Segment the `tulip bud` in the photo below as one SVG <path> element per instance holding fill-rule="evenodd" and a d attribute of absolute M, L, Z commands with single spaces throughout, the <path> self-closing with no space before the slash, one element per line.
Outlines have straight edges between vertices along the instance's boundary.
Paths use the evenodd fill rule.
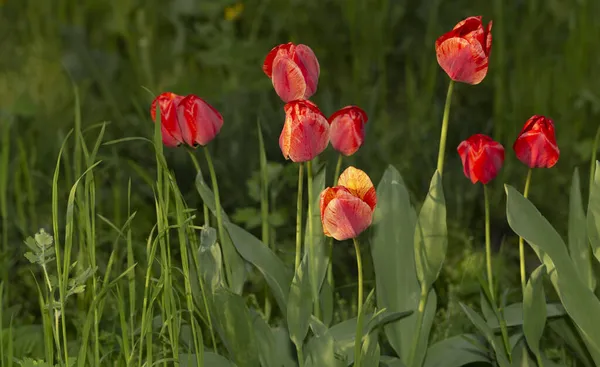
<path fill-rule="evenodd" d="M 530 168 L 540 167 L 551 168 L 556 164 L 559 158 L 560 152 L 556 142 L 554 125 L 552 120 L 543 116 L 533 115 L 525 124 L 514 144 L 513 148 L 518 159 Z"/>
<path fill-rule="evenodd" d="M 320 207 L 322 226 L 325 235 L 340 241 L 356 237 L 370 226 L 377 201 L 375 189 L 368 175 L 363 171 L 351 166 L 346 169 L 341 175 L 338 181 L 338 186 L 331 188 L 327 188 L 320 194 Z"/>
<path fill-rule="evenodd" d="M 203 146 L 212 141 L 219 132 L 223 124 L 223 119 L 220 113 L 213 107 L 205 101 L 197 96 L 192 94 L 187 96 L 179 103 L 178 112 L 183 141 L 190 146 L 200 145 Z"/>
<path fill-rule="evenodd" d="M 365 130 L 364 126 L 368 120 L 366 113 L 360 108 L 355 106 L 347 106 L 334 113 L 328 120 L 330 124 L 330 142 L 334 148 L 345 156 L 349 156 L 355 153 L 364 142 Z"/>
<path fill-rule="evenodd" d="M 437 39 L 435 44 L 437 59 L 439 64 L 452 80 L 472 84 L 479 84 L 485 77 L 487 73 L 492 40 L 492 21 L 488 23 L 487 28 L 484 28 L 481 20 L 481 16 L 467 18 L 456 25 L 453 30 L 443 35 Z"/>
<path fill-rule="evenodd" d="M 457 149 L 462 161 L 465 176 L 470 179 L 473 184 L 479 182 L 486 184 L 496 177 L 503 163 L 505 154 L 503 146 L 486 135 L 480 134 L 476 134 L 461 143 Z"/>
<path fill-rule="evenodd" d="M 290 159 L 294 162 L 301 162 L 310 161 L 324 151 L 328 144 L 329 140 L 329 124 L 326 118 L 315 104 L 307 100 L 296 100 L 286 104 L 284 109 L 286 113 L 286 119 L 279 140 L 279 144 L 283 154 L 286 159 Z"/>
<path fill-rule="evenodd" d="M 177 112 L 177 107 L 183 97 L 170 92 L 165 92 L 155 98 L 151 105 L 150 112 L 153 122 L 156 118 L 156 109 L 157 103 L 160 108 L 161 120 L 161 132 L 163 144 L 169 147 L 174 147 L 179 145 L 182 141 L 181 131 L 179 127 Z"/>
<path fill-rule="evenodd" d="M 267 56 L 263 65 L 263 70 L 267 76 L 271 79 L 276 92 L 284 102 L 288 102 L 299 99 L 308 99 L 316 92 L 320 70 L 318 61 L 314 53 L 310 47 L 300 44 L 295 46 L 292 42 L 280 45 L 272 49 Z"/>

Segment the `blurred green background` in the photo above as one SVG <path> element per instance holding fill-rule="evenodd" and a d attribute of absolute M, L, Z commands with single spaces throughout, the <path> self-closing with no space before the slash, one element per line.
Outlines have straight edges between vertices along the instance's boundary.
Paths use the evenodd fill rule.
<path fill-rule="evenodd" d="M 525 121 L 534 113 L 554 118 L 561 155 L 555 169 L 534 171 L 531 199 L 561 232 L 566 233 L 569 187 L 574 167 L 579 167 L 585 196 L 593 141 L 600 121 L 600 0 L 261 0 L 161 0 L 9 0 L 0 2 L 0 152 L 8 168 L 0 177 L 1 228 L 8 251 L 0 261 L 20 286 L 10 303 L 23 309 L 19 317 L 33 320 L 38 307 L 34 282 L 22 253 L 22 240 L 42 227 L 51 230 L 51 180 L 61 142 L 75 122 L 75 88 L 80 96 L 82 121 L 90 145 L 96 139 L 98 122 L 108 121 L 107 140 L 133 136 L 151 136 L 153 129 L 148 111 L 153 95 L 165 91 L 200 95 L 222 112 L 226 123 L 212 146 L 225 209 L 248 228 L 256 230 L 258 153 L 257 120 L 262 124 L 268 159 L 272 164 L 272 222 L 281 256 L 291 257 L 294 228 L 296 167 L 283 161 L 277 142 L 284 118 L 283 105 L 261 69 L 264 57 L 273 46 L 290 41 L 311 46 L 322 65 L 318 91 L 312 99 L 328 115 L 348 104 L 360 105 L 369 115 L 366 143 L 357 154 L 344 162 L 365 169 L 377 183 L 388 163 L 399 168 L 418 205 L 424 198 L 436 161 L 443 105 L 449 80 L 437 64 L 433 41 L 467 16 L 483 14 L 484 22 L 494 20 L 490 71 L 480 86 L 456 85 L 452 107 L 444 181 L 451 238 L 448 259 L 438 291 L 443 307 L 440 318 L 449 324 L 453 298 L 477 295 L 483 237 L 483 191 L 465 178 L 455 147 L 473 133 L 487 133 L 505 145 L 507 156 L 501 175 L 492 183 L 493 235 L 501 287 L 518 289 L 516 241 L 505 220 L 503 182 L 522 188 L 527 170 L 514 156 L 511 146 Z M 102 164 L 98 170 L 98 212 L 120 227 L 127 218 L 127 183 L 132 180 L 132 208 L 138 212 L 133 227 L 142 254 L 146 238 L 154 222 L 153 194 L 148 182 L 154 178 L 154 156 L 150 147 L 139 141 L 101 147 Z M 182 149 L 169 149 L 167 157 L 191 206 L 201 205 L 193 185 L 194 171 L 188 156 Z M 351 246 L 335 246 L 335 272 L 341 278 L 352 276 Z M 70 144 L 64 157 L 61 198 L 65 200 L 77 170 Z M 107 258 L 114 236 L 110 227 L 99 222 L 102 250 Z M 322 157 L 332 172 L 336 156 L 330 147 Z"/>

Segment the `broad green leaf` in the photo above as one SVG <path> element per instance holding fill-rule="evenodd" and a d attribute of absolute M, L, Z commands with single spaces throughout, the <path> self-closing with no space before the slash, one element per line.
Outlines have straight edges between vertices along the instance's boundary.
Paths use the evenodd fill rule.
<path fill-rule="evenodd" d="M 380 358 L 380 347 L 378 342 L 379 330 L 368 333 L 364 338 L 361 351 L 361 365 L 366 367 L 371 366 L 379 366 Z"/>
<path fill-rule="evenodd" d="M 414 234 L 416 222 L 416 213 L 410 202 L 410 197 L 400 173 L 391 164 L 386 170 L 377 187 L 378 202 L 374 216 L 374 235 L 371 245 L 371 251 L 375 272 L 377 302 L 378 306 L 392 312 L 399 312 L 417 309 L 419 301 L 420 287 L 416 274 L 414 244 Z M 403 319 L 385 326 L 384 329 L 389 343 L 406 364 L 415 330 L 416 317 L 416 313 Z"/>
<path fill-rule="evenodd" d="M 268 324 L 258 312 L 251 310 L 250 312 L 255 335 L 256 335 L 256 342 L 258 346 L 258 350 L 260 362 L 260 365 L 264 367 L 281 367 L 283 363 L 278 360 L 278 354 L 276 341 L 272 331 Z"/>
<path fill-rule="evenodd" d="M 600 260 L 600 168 L 600 161 L 597 161 L 593 183 L 592 187 L 590 187 L 590 194 L 587 213 L 587 232 L 594 255 L 599 262 Z"/>
<path fill-rule="evenodd" d="M 311 287 L 313 294 L 313 301 L 317 302 L 326 273 L 329 261 L 329 252 L 326 239 L 323 232 L 321 220 L 320 206 L 319 205 L 321 192 L 325 189 L 326 171 L 324 165 L 313 178 L 313 192 L 312 219 L 313 229 L 314 253 L 310 253 L 309 230 L 308 222 L 310 218 L 307 210 L 306 217 L 304 243 L 304 253 L 309 255 L 309 270 Z"/>
<path fill-rule="evenodd" d="M 225 234 L 220 243 L 223 255 L 223 261 L 225 265 L 224 269 L 227 275 L 228 284 L 231 290 L 237 294 L 241 294 L 243 286 L 246 280 L 245 265 L 243 260 L 238 253 L 229 235 Z M 207 185 L 202 176 L 202 172 L 199 171 L 196 177 L 195 185 L 203 201 L 214 215 L 216 215 L 215 202 L 213 191 Z M 227 229 L 227 225 L 232 224 L 222 208 L 221 210 L 224 225 Z"/>
<path fill-rule="evenodd" d="M 469 307 L 460 302 L 461 309 L 462 308 L 466 315 L 475 327 L 482 333 L 493 348 L 495 353 L 497 362 L 499 363 L 500 367 L 506 367 L 510 366 L 506 353 L 502 344 L 498 343 L 493 331 L 486 323 L 484 319 L 478 314 Z"/>
<path fill-rule="evenodd" d="M 286 328 L 280 327 L 276 327 L 271 329 L 275 342 L 275 349 L 277 357 L 277 367 L 297 367 L 297 364 L 294 359 L 295 352 L 293 349 L 292 345 L 289 341 L 289 334 Z"/>
<path fill-rule="evenodd" d="M 397 312 L 389 312 L 385 310 L 379 313 L 373 317 L 371 319 L 368 323 L 366 328 L 368 334 L 372 333 L 375 329 L 405 318 L 413 314 L 413 311 Z"/>
<path fill-rule="evenodd" d="M 334 291 L 330 283 L 326 277 L 322 285 L 320 292 L 321 315 L 324 323 L 327 325 L 330 325 L 333 319 L 334 305 Z"/>
<path fill-rule="evenodd" d="M 428 346 L 430 332 L 432 327 L 437 308 L 437 296 L 435 290 L 431 289 L 429 292 L 427 303 L 425 309 L 425 313 L 423 318 L 422 331 L 421 329 L 420 339 L 418 343 L 414 361 L 416 366 L 421 366 L 425 357 Z"/>
<path fill-rule="evenodd" d="M 347 365 L 344 361 L 336 357 L 336 351 L 334 338 L 327 332 L 322 335 L 310 338 L 306 345 L 305 352 L 305 367 L 346 367 Z"/>
<path fill-rule="evenodd" d="M 586 216 L 583 207 L 580 186 L 579 172 L 576 167 L 573 174 L 572 184 L 570 192 L 569 213 L 568 238 L 569 252 L 573 262 L 582 280 L 591 290 L 595 290 L 596 282 L 593 272 L 592 265 L 591 250 L 588 241 L 586 223 Z M 596 200 L 597 194 L 594 194 L 594 200 Z"/>
<path fill-rule="evenodd" d="M 566 311 L 580 329 L 596 352 L 600 351 L 600 319 L 596 316 L 600 314 L 600 302 L 593 293 L 581 279 L 567 251 L 566 246 L 559 235 L 535 207 L 515 189 L 507 185 L 506 189 L 507 195 L 507 216 L 509 224 L 513 230 L 527 241 L 537 254 L 544 264 L 554 287 L 560 298 Z"/>
<path fill-rule="evenodd" d="M 426 286 L 428 290 L 437 278 L 441 270 L 446 255 L 447 243 L 446 209 L 441 176 L 437 170 L 433 176 L 431 182 L 429 192 L 421 208 L 417 222 L 414 236 L 415 256 L 417 274 L 420 284 Z"/>
<path fill-rule="evenodd" d="M 540 353 L 539 344 L 545 327 L 546 319 L 546 302 L 543 285 L 543 275 L 545 271 L 544 265 L 541 265 L 533 271 L 527 284 L 524 291 L 523 312 L 523 331 L 529 347 L 537 357 Z"/>
<path fill-rule="evenodd" d="M 519 326 L 523 324 L 523 304 L 519 302 L 517 303 L 511 304 L 504 308 L 503 313 L 508 327 Z M 564 308 L 561 303 L 547 303 L 546 306 L 546 314 L 548 319 L 560 317 L 566 315 Z M 493 318 L 486 321 L 493 330 L 499 329 L 499 325 L 497 319 Z"/>
<path fill-rule="evenodd" d="M 473 339 L 478 338 L 474 335 L 457 335 L 434 344 L 428 348 L 423 367 L 458 367 L 477 362 L 490 363 L 489 354 L 487 350 L 467 340 L 466 338 Z"/>
<path fill-rule="evenodd" d="M 348 363 L 354 362 L 354 342 L 356 334 L 356 326 L 357 320 L 355 317 L 332 326 L 327 333 L 332 336 L 335 342 L 335 349 L 341 356 L 340 358 Z M 374 314 L 364 314 L 364 320 L 371 320 Z M 368 322 L 364 322 L 362 335 L 364 335 L 367 330 Z"/>
<path fill-rule="evenodd" d="M 219 367 L 236 367 L 236 365 L 224 357 L 212 352 L 204 352 L 204 366 Z M 197 366 L 197 356 L 194 354 L 180 354 L 179 357 L 181 367 L 193 367 Z"/>
<path fill-rule="evenodd" d="M 512 367 L 536 367 L 537 365 L 535 361 L 531 357 L 528 351 L 526 342 L 524 340 L 520 340 L 516 345 L 512 352 Z"/>
<path fill-rule="evenodd" d="M 295 274 L 294 278 L 290 287 L 290 291 L 287 306 L 287 322 L 291 340 L 298 346 L 302 346 L 308 331 L 310 318 L 312 311 L 312 297 L 311 286 L 308 271 L 308 256 L 306 253 L 303 259 Z"/>
<path fill-rule="evenodd" d="M 405 366 L 401 359 L 395 357 L 385 356 L 385 355 L 380 357 L 380 366 L 383 367 L 405 367 Z"/>
<path fill-rule="evenodd" d="M 571 351 L 585 367 L 593 367 L 594 365 L 592 358 L 590 355 L 588 350 L 578 334 L 571 320 L 564 318 L 549 320 L 548 324 L 549 328 L 553 330 L 558 337 L 561 338 Z"/>
<path fill-rule="evenodd" d="M 230 222 L 225 222 L 224 224 L 231 237 L 232 241 L 240 255 L 247 261 L 254 265 L 263 275 L 267 283 L 271 289 L 281 311 L 287 310 L 287 300 L 289 293 L 292 276 L 291 272 L 277 256 L 276 254 L 258 239 L 250 233 L 238 226 Z"/>
<path fill-rule="evenodd" d="M 214 293 L 214 306 L 213 311 L 216 315 L 219 327 L 217 329 L 223 342 L 229 353 L 239 367 L 254 367 L 259 365 L 259 359 L 252 320 L 248 310 L 242 297 L 225 289 L 221 288 Z"/>

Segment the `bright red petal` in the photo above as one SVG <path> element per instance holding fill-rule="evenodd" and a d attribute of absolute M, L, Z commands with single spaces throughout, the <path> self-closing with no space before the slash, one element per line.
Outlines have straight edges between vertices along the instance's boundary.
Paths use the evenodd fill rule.
<path fill-rule="evenodd" d="M 293 47 L 293 45 L 290 41 L 290 43 L 284 44 L 279 45 L 273 48 L 267 55 L 263 64 L 263 70 L 268 77 L 271 78 L 272 74 L 273 63 L 276 57 L 280 50 L 287 52 Z"/>
<path fill-rule="evenodd" d="M 272 83 L 276 92 L 284 102 L 288 102 L 299 99 L 304 99 L 307 88 L 305 79 L 300 68 L 295 62 L 286 55 L 278 55 L 275 59 L 273 64 Z"/>
<path fill-rule="evenodd" d="M 280 146 L 284 155 L 295 162 L 303 162 L 311 160 L 321 153 L 327 146 L 329 142 L 329 125 L 326 118 L 320 111 L 317 106 L 308 101 L 302 100 L 295 100 L 285 105 L 286 117 L 286 121 L 280 139 Z"/>
<path fill-rule="evenodd" d="M 436 49 L 437 60 L 439 64 L 452 80 L 472 84 L 478 84 L 483 80 L 487 73 L 488 67 L 488 60 L 480 44 L 476 41 L 469 42 L 465 39 L 456 37 L 445 40 Z"/>
<path fill-rule="evenodd" d="M 310 47 L 301 44 L 296 47 L 294 53 L 293 60 L 298 66 L 304 78 L 305 86 L 305 91 L 302 99 L 309 99 L 317 90 L 320 68 L 318 61 L 313 51 Z"/>

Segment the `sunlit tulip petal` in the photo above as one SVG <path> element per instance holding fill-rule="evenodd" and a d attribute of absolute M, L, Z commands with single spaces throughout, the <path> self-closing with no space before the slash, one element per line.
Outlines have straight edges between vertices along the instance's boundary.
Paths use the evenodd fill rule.
<path fill-rule="evenodd" d="M 284 107 L 286 114 L 286 119 L 279 140 L 279 144 L 283 154 L 286 159 L 290 159 L 295 162 L 303 162 L 311 160 L 320 154 L 327 146 L 329 142 L 329 125 L 326 118 L 321 112 L 316 105 L 309 101 L 303 100 L 297 100 L 289 103 Z"/>
<path fill-rule="evenodd" d="M 354 106 L 347 106 L 337 111 L 328 119 L 330 124 L 330 141 L 335 149 L 346 156 L 350 156 L 356 152 L 364 142 L 365 132 L 364 126 L 368 120 L 366 113 L 358 107 Z"/>
<path fill-rule="evenodd" d="M 465 176 L 470 179 L 473 184 L 479 182 L 486 184 L 496 177 L 503 163 L 505 154 L 504 149 L 500 143 L 496 142 L 486 135 L 480 134 L 476 134 L 461 143 L 457 149 L 462 161 Z"/>
<path fill-rule="evenodd" d="M 223 119 L 220 113 L 213 107 L 201 98 L 195 95 L 188 95 L 181 101 L 179 110 L 180 122 L 183 138 L 189 137 L 189 143 L 186 138 L 186 143 L 191 146 L 197 144 L 202 146 L 206 145 L 216 137 L 223 125 Z"/>
<path fill-rule="evenodd" d="M 323 228 L 325 235 L 332 237 L 340 241 L 356 237 L 370 225 L 372 221 L 372 209 L 365 202 L 349 193 L 344 191 L 339 191 L 335 198 L 331 200 L 324 211 L 322 222 Z"/>
<path fill-rule="evenodd" d="M 374 210 L 377 201 L 376 197 L 375 188 L 369 176 L 363 171 L 352 166 L 350 166 L 341 174 L 338 181 L 338 185 L 347 188 L 351 193 L 367 203 Z"/>

